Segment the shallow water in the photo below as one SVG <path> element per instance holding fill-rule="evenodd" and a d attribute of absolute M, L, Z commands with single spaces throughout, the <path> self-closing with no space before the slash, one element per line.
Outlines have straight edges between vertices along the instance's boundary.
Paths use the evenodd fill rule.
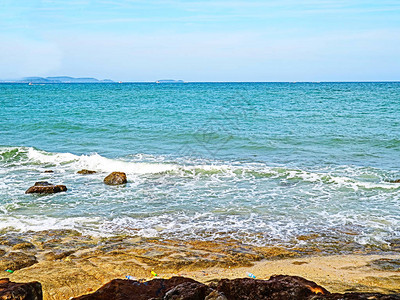
<path fill-rule="evenodd" d="M 254 244 L 293 243 L 297 236 L 318 233 L 323 241 L 344 240 L 360 244 L 384 246 L 400 238 L 400 184 L 388 181 L 400 178 L 400 166 L 397 162 L 400 152 L 400 83 L 191 83 L 185 84 L 65 84 L 43 85 L 0 84 L 0 228 L 12 230 L 75 229 L 87 234 L 110 235 L 125 233 L 133 235 L 196 239 L 235 238 Z M 38 180 L 67 185 L 69 192 L 45 196 L 25 195 L 24 191 Z M 102 179 L 111 171 L 126 171 L 129 181 L 126 186 L 112 187 L 103 184 Z M 98 171 L 93 175 L 83 176 L 75 173 L 82 168 Z M 42 173 L 50 168 L 55 173 Z"/>

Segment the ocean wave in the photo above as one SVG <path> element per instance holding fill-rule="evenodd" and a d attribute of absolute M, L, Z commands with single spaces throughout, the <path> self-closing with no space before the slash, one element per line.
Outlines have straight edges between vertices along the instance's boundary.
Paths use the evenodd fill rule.
<path fill-rule="evenodd" d="M 185 158 L 170 160 L 166 157 L 141 154 L 136 154 L 121 158 L 107 158 L 96 153 L 88 155 L 78 155 L 70 153 L 56 153 L 48 152 L 31 147 L 0 147 L 0 162 L 5 166 L 21 167 L 52 168 L 59 168 L 63 172 L 70 171 L 75 172 L 81 169 L 88 169 L 103 173 L 119 171 L 135 176 L 154 174 L 169 176 L 191 177 L 196 178 L 204 176 L 220 176 L 226 178 L 263 178 L 284 181 L 291 183 L 299 182 L 323 184 L 349 188 L 354 190 L 363 189 L 384 189 L 391 190 L 400 188 L 400 183 L 393 183 L 386 179 L 392 175 L 377 169 L 352 166 L 334 166 L 330 169 L 324 168 L 314 171 L 291 168 L 283 166 L 269 166 L 264 163 L 241 163 L 233 161 L 228 162 L 224 161 L 197 160 Z"/>
<path fill-rule="evenodd" d="M 206 239 L 233 237 L 250 243 L 261 244 L 273 241 L 289 243 L 297 236 L 318 232 L 327 236 L 345 237 L 348 235 L 331 229 L 336 228 L 355 232 L 353 240 L 360 244 L 381 244 L 395 236 L 400 221 L 397 214 L 400 195 L 400 183 L 385 182 L 390 178 L 398 178 L 398 173 L 366 167 L 329 165 L 312 170 L 254 162 L 205 160 L 200 158 L 158 156 L 140 153 L 118 158 L 108 158 L 96 153 L 85 155 L 78 155 L 71 153 L 52 153 L 30 147 L 0 147 L 0 190 L 0 229 L 12 228 L 21 231 L 52 229 L 74 229 L 86 234 L 104 236 L 122 233 L 147 237 L 164 237 Z M 42 196 L 24 195 L 25 191 L 33 181 L 46 180 L 67 185 L 69 192 Z M 103 184 L 104 175 L 112 171 L 122 171 L 128 174 L 128 184 L 123 187 L 111 187 Z M 80 176 L 77 171 L 85 168 L 99 172 L 90 176 Z M 55 173 L 43 173 L 51 168 Z"/>
<path fill-rule="evenodd" d="M 97 237 L 108 237 L 122 234 L 132 236 L 138 236 L 148 238 L 168 238 L 184 240 L 195 240 L 212 241 L 218 239 L 239 240 L 245 243 L 261 246 L 271 245 L 275 246 L 280 245 L 286 246 L 305 245 L 309 242 L 300 237 L 309 236 L 315 239 L 312 243 L 336 245 L 341 242 L 346 244 L 355 243 L 359 245 L 383 247 L 390 251 L 390 242 L 398 237 L 398 233 L 392 232 L 397 223 L 391 224 L 390 230 L 386 230 L 388 225 L 383 223 L 374 223 L 370 221 L 351 223 L 352 218 L 342 214 L 332 215 L 333 221 L 323 224 L 315 224 L 312 220 L 306 221 L 303 225 L 293 220 L 269 220 L 252 214 L 243 218 L 236 216 L 225 216 L 225 218 L 217 218 L 211 213 L 184 214 L 186 213 L 179 213 L 150 216 L 143 218 L 119 217 L 112 219 L 97 217 L 68 217 L 60 218 L 45 216 L 32 216 L 28 218 L 23 215 L 16 215 L 12 218 L 0 217 L 0 230 L 11 232 L 36 232 L 46 230 L 76 230 L 82 234 Z"/>

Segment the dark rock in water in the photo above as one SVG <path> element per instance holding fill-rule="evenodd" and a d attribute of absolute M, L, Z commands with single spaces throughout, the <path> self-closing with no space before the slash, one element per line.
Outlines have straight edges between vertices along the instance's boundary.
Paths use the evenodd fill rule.
<path fill-rule="evenodd" d="M 13 250 L 30 249 L 36 248 L 35 247 L 32 243 L 28 242 L 21 242 L 23 243 L 19 243 L 13 246 L 12 249 Z"/>
<path fill-rule="evenodd" d="M 104 178 L 104 183 L 108 185 L 118 185 L 127 183 L 127 181 L 126 174 L 122 172 L 113 172 Z"/>
<path fill-rule="evenodd" d="M 75 252 L 76 251 L 71 250 L 67 251 L 57 250 L 50 252 L 44 254 L 44 258 L 47 260 L 56 260 L 63 259 L 69 256 Z"/>
<path fill-rule="evenodd" d="M 20 283 L 10 282 L 8 278 L 4 278 L 0 280 L 0 299 L 9 300 L 13 299 L 24 300 L 43 300 L 42 290 L 42 285 L 38 282 Z"/>
<path fill-rule="evenodd" d="M 19 252 L 12 252 L 8 254 L 8 255 L 0 257 L 0 270 L 4 270 L 9 269 L 13 271 L 14 271 L 28 267 L 38 262 L 35 256 Z"/>
<path fill-rule="evenodd" d="M 395 179 L 397 180 L 391 180 L 388 182 L 393 183 L 400 183 L 400 179 Z"/>
<path fill-rule="evenodd" d="M 9 246 L 13 246 L 18 244 L 28 242 L 24 240 L 10 235 L 2 235 L 4 236 L 0 236 L 0 245 Z"/>
<path fill-rule="evenodd" d="M 80 300 L 124 300 L 129 299 L 142 300 L 146 300 L 154 298 L 157 299 L 162 299 L 167 292 L 173 288 L 183 283 L 197 283 L 195 280 L 183 277 L 173 277 L 169 279 L 156 279 L 146 282 L 141 283 L 134 280 L 115 279 L 104 285 L 94 293 L 77 297 L 71 299 Z"/>
<path fill-rule="evenodd" d="M 54 185 L 48 182 L 44 181 L 42 182 L 37 182 L 25 192 L 26 194 L 35 193 L 42 193 L 47 194 L 56 193 L 60 192 L 67 191 L 67 187 L 64 185 Z"/>
<path fill-rule="evenodd" d="M 380 259 L 374 260 L 372 262 L 367 265 L 377 270 L 384 271 L 391 271 L 400 272 L 400 259 L 389 259 L 384 258 Z"/>
<path fill-rule="evenodd" d="M 54 173 L 54 171 L 52 170 L 45 170 L 44 173 Z"/>
<path fill-rule="evenodd" d="M 249 278 L 233 279 L 235 280 L 222 279 L 216 284 L 205 285 L 188 278 L 180 277 L 173 277 L 170 279 L 156 279 L 143 283 L 133 280 L 129 280 L 115 279 L 108 283 L 92 294 L 85 295 L 72 299 L 79 300 L 104 300 L 108 299 L 119 300 L 131 299 L 140 300 L 248 300 L 320 300 L 324 299 L 337 300 L 355 300 L 360 299 L 391 300 L 400 300 L 400 296 L 396 295 L 389 295 L 366 293 L 360 293 L 332 294 L 322 287 L 313 282 L 297 276 L 276 275 L 267 280 L 256 280 Z"/>
<path fill-rule="evenodd" d="M 91 170 L 83 169 L 79 171 L 76 173 L 84 175 L 97 173 L 98 172 Z"/>

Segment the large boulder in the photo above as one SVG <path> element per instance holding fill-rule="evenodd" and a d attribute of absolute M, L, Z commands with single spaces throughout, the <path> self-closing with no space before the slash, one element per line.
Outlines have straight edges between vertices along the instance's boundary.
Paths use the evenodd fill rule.
<path fill-rule="evenodd" d="M 0 279 L 0 299 L 9 300 L 13 299 L 24 300 L 43 300 L 42 290 L 42 286 L 39 282 L 19 283 L 11 282 L 8 278 Z"/>
<path fill-rule="evenodd" d="M 45 194 L 49 194 L 67 191 L 67 187 L 64 185 L 55 185 L 45 181 L 41 182 L 37 182 L 25 192 L 26 194 L 37 193 Z"/>
<path fill-rule="evenodd" d="M 268 280 L 256 280 L 249 278 L 242 278 L 230 280 L 226 279 L 223 279 L 218 283 L 217 290 L 225 295 L 229 299 L 263 300 L 272 299 L 282 300 L 289 299 L 308 299 L 317 294 L 322 295 L 326 295 L 330 293 L 327 290 L 313 282 L 305 279 L 301 277 L 293 276 L 277 275 L 279 276 L 273 276 Z"/>
<path fill-rule="evenodd" d="M 127 178 L 125 173 L 121 172 L 113 172 L 104 178 L 104 183 L 108 185 L 119 185 L 127 183 Z"/>
<path fill-rule="evenodd" d="M 141 282 L 134 280 L 115 279 L 104 285 L 94 293 L 74 298 L 72 300 L 124 300 L 130 299 L 139 300 L 146 300 L 154 298 L 157 299 L 162 299 L 167 292 L 173 288 L 185 282 L 192 283 L 196 283 L 196 281 L 192 279 L 183 277 L 173 277 L 167 280 L 165 279 L 156 279 L 146 282 Z"/>
<path fill-rule="evenodd" d="M 189 278 L 179 277 L 173 277 L 169 279 L 156 279 L 146 282 L 141 282 L 134 280 L 127 280 L 117 279 L 113 280 L 102 287 L 94 293 L 78 297 L 72 299 L 79 300 L 130 300 L 210 300 L 309 300 L 320 300 L 324 299 L 335 300 L 356 300 L 360 299 L 391 300 L 400 300 L 400 296 L 396 295 L 388 295 L 373 293 L 349 293 L 343 294 L 331 293 L 322 287 L 313 282 L 297 276 L 276 275 L 267 280 L 257 280 L 249 278 L 241 278 L 232 280 L 224 279 L 220 280 L 217 284 L 212 283 L 208 286 Z"/>

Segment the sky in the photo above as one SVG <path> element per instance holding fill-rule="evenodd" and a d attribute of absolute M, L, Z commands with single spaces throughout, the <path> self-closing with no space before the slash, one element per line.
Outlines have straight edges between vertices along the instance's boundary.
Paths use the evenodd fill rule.
<path fill-rule="evenodd" d="M 308 1 L 296 0 L 228 0 L 118 0 L 0 0 L 0 78 L 9 79 L 30 76 L 62 76 L 108 78 L 118 81 L 154 81 L 160 79 L 181 79 L 187 81 L 400 81 L 400 0 L 312 0 Z"/>

